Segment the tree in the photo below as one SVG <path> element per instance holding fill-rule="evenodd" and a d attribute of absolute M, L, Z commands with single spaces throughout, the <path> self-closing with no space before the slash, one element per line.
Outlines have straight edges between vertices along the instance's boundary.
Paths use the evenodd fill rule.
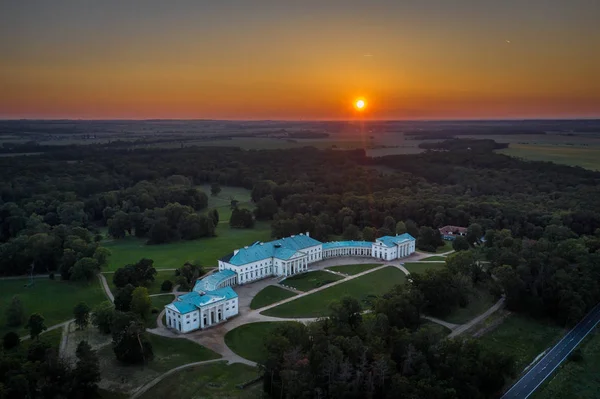
<path fill-rule="evenodd" d="M 221 191 L 221 187 L 219 183 L 217 182 L 213 182 L 211 185 L 211 195 L 214 196 L 218 195 Z"/>
<path fill-rule="evenodd" d="M 417 238 L 419 237 L 419 229 L 417 225 L 414 221 L 409 219 L 410 220 L 406 220 L 405 225 L 407 233 L 411 235 L 412 237 Z"/>
<path fill-rule="evenodd" d="M 161 291 L 165 292 L 169 292 L 171 291 L 173 287 L 173 283 L 169 280 L 164 280 L 161 285 Z"/>
<path fill-rule="evenodd" d="M 45 320 L 43 316 L 38 313 L 33 313 L 29 318 L 26 326 L 29 330 L 29 334 L 32 339 L 39 339 L 40 334 L 47 329 L 44 323 Z"/>
<path fill-rule="evenodd" d="M 453 240 L 452 245 L 453 249 L 458 252 L 459 251 L 465 251 L 469 249 L 470 247 L 469 243 L 465 237 L 461 236 L 458 236 Z"/>
<path fill-rule="evenodd" d="M 77 281 L 90 281 L 95 275 L 99 268 L 98 262 L 94 259 L 89 257 L 84 257 L 77 261 L 70 271 L 70 280 Z"/>
<path fill-rule="evenodd" d="M 422 226 L 419 230 L 416 246 L 420 249 L 426 251 L 435 252 L 438 247 L 444 244 L 440 234 L 439 230 L 426 226 Z"/>
<path fill-rule="evenodd" d="M 252 228 L 254 225 L 254 219 L 251 211 L 247 209 L 243 209 L 235 208 L 232 213 L 229 223 L 231 227 L 236 228 Z"/>
<path fill-rule="evenodd" d="M 254 212 L 257 219 L 269 219 L 267 220 L 273 219 L 273 217 L 278 211 L 278 206 L 277 201 L 273 198 L 274 197 L 270 195 L 260 199 L 256 204 L 256 208 Z"/>
<path fill-rule="evenodd" d="M 79 330 L 84 329 L 88 327 L 90 316 L 90 308 L 85 302 L 80 302 L 75 306 L 73 311 L 75 322 Z"/>
<path fill-rule="evenodd" d="M 112 338 L 113 350 L 118 360 L 124 363 L 133 364 L 149 362 L 153 357 L 153 353 L 151 344 L 148 340 L 144 325 L 139 321 L 135 315 L 121 312 L 115 312 L 115 316 L 112 328 Z"/>
<path fill-rule="evenodd" d="M 132 284 L 127 284 L 125 287 L 118 289 L 114 297 L 114 303 L 115 309 L 119 311 L 126 312 L 130 311 L 131 307 L 132 295 L 135 288 Z"/>
<path fill-rule="evenodd" d="M 342 236 L 344 240 L 360 240 L 361 238 L 361 233 L 359 229 L 356 225 L 352 224 L 348 225 L 344 231 Z"/>
<path fill-rule="evenodd" d="M 208 213 L 208 217 L 212 220 L 213 224 L 213 226 L 217 226 L 219 222 L 219 213 L 217 209 L 215 208 L 213 209 L 211 209 Z"/>
<path fill-rule="evenodd" d="M 131 311 L 136 314 L 140 316 L 143 320 L 147 320 L 150 315 L 152 304 L 151 300 L 149 296 L 147 288 L 143 287 L 138 287 L 134 289 L 132 294 L 131 305 Z"/>
<path fill-rule="evenodd" d="M 17 333 L 11 331 L 7 333 L 6 333 L 3 338 L 3 347 L 5 350 L 9 350 L 16 347 L 20 345 L 20 338 Z"/>
<path fill-rule="evenodd" d="M 393 232 L 395 232 L 396 228 L 396 222 L 392 216 L 386 216 L 382 227 L 387 231 Z"/>
<path fill-rule="evenodd" d="M 375 236 L 376 232 L 374 228 L 367 226 L 365 226 L 362 232 L 363 240 L 368 241 L 375 241 Z"/>
<path fill-rule="evenodd" d="M 24 311 L 22 303 L 18 296 L 13 296 L 9 305 L 6 311 L 6 325 L 9 327 L 18 327 L 22 325 L 24 321 Z"/>
<path fill-rule="evenodd" d="M 118 211 L 112 218 L 108 220 L 108 234 L 112 237 L 118 239 L 124 238 L 127 232 L 131 233 L 132 225 L 130 216 L 126 213 L 122 211 Z"/>
<path fill-rule="evenodd" d="M 470 245 L 472 245 L 480 243 L 480 241 L 484 234 L 483 229 L 481 225 L 476 223 L 474 223 L 469 226 L 467 230 L 466 239 Z"/>
<path fill-rule="evenodd" d="M 175 275 L 179 276 L 178 283 L 181 285 L 180 290 L 188 290 L 192 288 L 198 278 L 204 274 L 204 271 L 201 265 L 197 265 L 186 262 L 183 266 L 176 270 Z"/>
<path fill-rule="evenodd" d="M 94 307 L 92 314 L 92 323 L 101 333 L 106 334 L 110 334 L 114 313 L 114 308 L 113 304 L 109 301 L 105 301 Z"/>
<path fill-rule="evenodd" d="M 99 360 L 95 350 L 94 352 L 88 342 L 83 340 L 78 345 L 76 351 L 77 361 L 76 366 L 73 372 L 74 388 L 81 396 L 85 398 L 94 396 L 98 388 L 97 384 L 101 379 Z"/>
<path fill-rule="evenodd" d="M 153 260 L 145 258 L 143 258 L 134 264 L 129 264 L 122 268 L 116 270 L 113 276 L 113 282 L 117 288 L 121 288 L 128 284 L 134 285 L 134 287 L 147 285 L 154 281 L 157 272 L 153 265 Z"/>
<path fill-rule="evenodd" d="M 397 222 L 395 229 L 396 233 L 396 234 L 400 235 L 406 233 L 407 233 L 407 231 L 406 224 L 402 221 Z"/>

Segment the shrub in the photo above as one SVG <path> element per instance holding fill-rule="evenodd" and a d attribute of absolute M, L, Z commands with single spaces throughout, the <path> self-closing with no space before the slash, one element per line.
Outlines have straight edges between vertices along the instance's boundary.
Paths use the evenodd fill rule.
<path fill-rule="evenodd" d="M 161 285 L 161 291 L 168 292 L 170 292 L 171 291 L 173 287 L 173 283 L 169 280 L 164 280 Z"/>

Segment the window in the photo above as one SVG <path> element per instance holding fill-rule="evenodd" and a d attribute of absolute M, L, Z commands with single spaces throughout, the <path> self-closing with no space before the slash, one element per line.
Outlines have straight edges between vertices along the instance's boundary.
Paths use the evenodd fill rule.
<path fill-rule="evenodd" d="M 226 310 L 229 310 L 229 307 L 227 307 Z"/>
<path fill-rule="evenodd" d="M 193 322 L 197 322 L 197 319 L 193 319 Z"/>
<path fill-rule="evenodd" d="M 186 318 L 189 319 L 190 317 L 190 315 L 186 315 Z"/>

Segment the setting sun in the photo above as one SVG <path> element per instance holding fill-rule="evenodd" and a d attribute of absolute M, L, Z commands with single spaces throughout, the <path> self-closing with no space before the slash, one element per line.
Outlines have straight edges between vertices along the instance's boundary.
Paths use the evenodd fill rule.
<path fill-rule="evenodd" d="M 366 104 L 364 100 L 360 99 L 355 102 L 355 107 L 359 110 L 361 110 L 365 108 Z"/>

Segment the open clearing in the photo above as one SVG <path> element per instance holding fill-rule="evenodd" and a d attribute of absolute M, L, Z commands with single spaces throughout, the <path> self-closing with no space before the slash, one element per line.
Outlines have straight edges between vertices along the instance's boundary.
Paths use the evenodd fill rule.
<path fill-rule="evenodd" d="M 291 297 L 298 294 L 283 288 L 276 286 L 272 285 L 266 287 L 259 292 L 252 300 L 250 306 L 251 309 L 258 309 Z"/>
<path fill-rule="evenodd" d="M 408 262 L 403 264 L 406 269 L 411 273 L 419 274 L 424 272 L 427 270 L 440 270 L 445 268 L 445 262 L 438 262 L 434 263 L 426 262 Z"/>
<path fill-rule="evenodd" d="M 373 297 L 381 295 L 389 291 L 395 286 L 399 284 L 404 284 L 406 280 L 403 272 L 394 267 L 386 267 L 382 269 L 375 271 L 354 279 L 306 296 L 297 299 L 265 311 L 260 313 L 268 316 L 279 317 L 287 317 L 306 318 L 327 316 L 329 312 L 329 304 L 334 301 L 339 300 L 345 296 L 353 297 L 360 301 L 363 308 L 366 308 Z"/>
<path fill-rule="evenodd" d="M 580 349 L 583 356 L 582 360 L 577 362 L 569 359 L 559 368 L 556 373 L 535 392 L 532 398 L 537 399 L 551 399 L 555 398 L 568 399 L 590 399 L 597 398 L 600 391 L 600 329 L 596 328 L 581 344 Z"/>
<path fill-rule="evenodd" d="M 334 282 L 344 278 L 329 272 L 318 270 L 316 271 L 308 272 L 292 276 L 287 278 L 281 282 L 282 285 L 291 287 L 301 291 L 306 292 Z"/>
<path fill-rule="evenodd" d="M 216 231 L 217 236 L 188 241 L 181 241 L 173 243 L 158 245 L 145 245 L 146 240 L 129 236 L 120 240 L 109 240 L 102 244 L 112 252 L 109 262 L 108 270 L 113 271 L 127 264 L 132 264 L 143 258 L 153 259 L 155 269 L 179 268 L 187 262 L 198 263 L 203 266 L 215 266 L 218 259 L 233 251 L 257 241 L 267 241 L 271 239 L 270 234 L 271 232 L 269 222 L 256 222 L 254 229 L 231 229 L 228 224 L 220 224 Z"/>
<path fill-rule="evenodd" d="M 541 353 L 545 350 L 549 348 L 563 336 L 565 331 L 556 325 L 535 320 L 521 315 L 513 314 L 506 319 L 503 323 L 493 330 L 477 339 L 484 345 L 484 347 L 514 356 L 516 363 L 515 362 L 516 369 L 519 373 Z"/>
<path fill-rule="evenodd" d="M 242 390 L 235 386 L 252 380 L 258 377 L 259 372 L 257 368 L 238 363 L 228 365 L 224 362 L 216 362 L 216 363 L 191 367 L 180 371 L 167 377 L 141 396 L 142 399 L 167 398 L 190 399 L 194 398 L 211 399 L 238 398 L 246 399 L 262 397 L 262 383 L 258 382 Z"/>
<path fill-rule="evenodd" d="M 242 325 L 228 332 L 225 336 L 225 342 L 231 350 L 240 356 L 258 363 L 263 363 L 266 359 L 266 353 L 264 345 L 264 339 L 278 327 L 287 323 L 297 323 L 295 322 L 259 322 Z"/>
<path fill-rule="evenodd" d="M 511 143 L 507 149 L 499 150 L 497 152 L 527 160 L 538 161 L 547 161 L 572 166 L 578 166 L 592 170 L 600 170 L 600 146 L 586 146 L 576 145 L 577 139 L 573 138 L 574 145 L 523 144 Z"/>
<path fill-rule="evenodd" d="M 74 283 L 65 281 L 36 278 L 33 286 L 25 288 L 30 279 L 0 280 L 0 336 L 11 330 L 16 332 L 20 335 L 27 335 L 25 327 L 10 328 L 6 327 L 6 310 L 13 296 L 17 295 L 22 302 L 26 319 L 33 313 L 40 313 L 45 319 L 45 324 L 47 328 L 73 318 L 73 308 L 80 302 L 85 302 L 91 307 L 107 299 L 97 278 L 87 283 Z"/>
<path fill-rule="evenodd" d="M 466 323 L 487 310 L 496 302 L 495 298 L 491 295 L 486 287 L 477 287 L 470 297 L 470 303 L 464 308 L 455 308 L 448 316 L 440 318 L 443 320 L 451 323 L 458 324 Z"/>
<path fill-rule="evenodd" d="M 358 274 L 376 267 L 381 266 L 381 264 L 358 264 L 354 265 L 349 265 L 337 266 L 327 267 L 327 269 L 344 274 L 349 275 L 353 275 Z"/>
<path fill-rule="evenodd" d="M 152 334 L 148 334 L 153 350 L 155 359 L 144 365 L 134 366 L 121 364 L 116 358 L 111 345 L 106 346 L 97 351 L 100 361 L 102 380 L 101 387 L 110 391 L 123 392 L 128 392 L 150 381 L 170 369 L 189 363 L 220 358 L 220 355 L 202 346 L 184 338 L 168 338 Z"/>

